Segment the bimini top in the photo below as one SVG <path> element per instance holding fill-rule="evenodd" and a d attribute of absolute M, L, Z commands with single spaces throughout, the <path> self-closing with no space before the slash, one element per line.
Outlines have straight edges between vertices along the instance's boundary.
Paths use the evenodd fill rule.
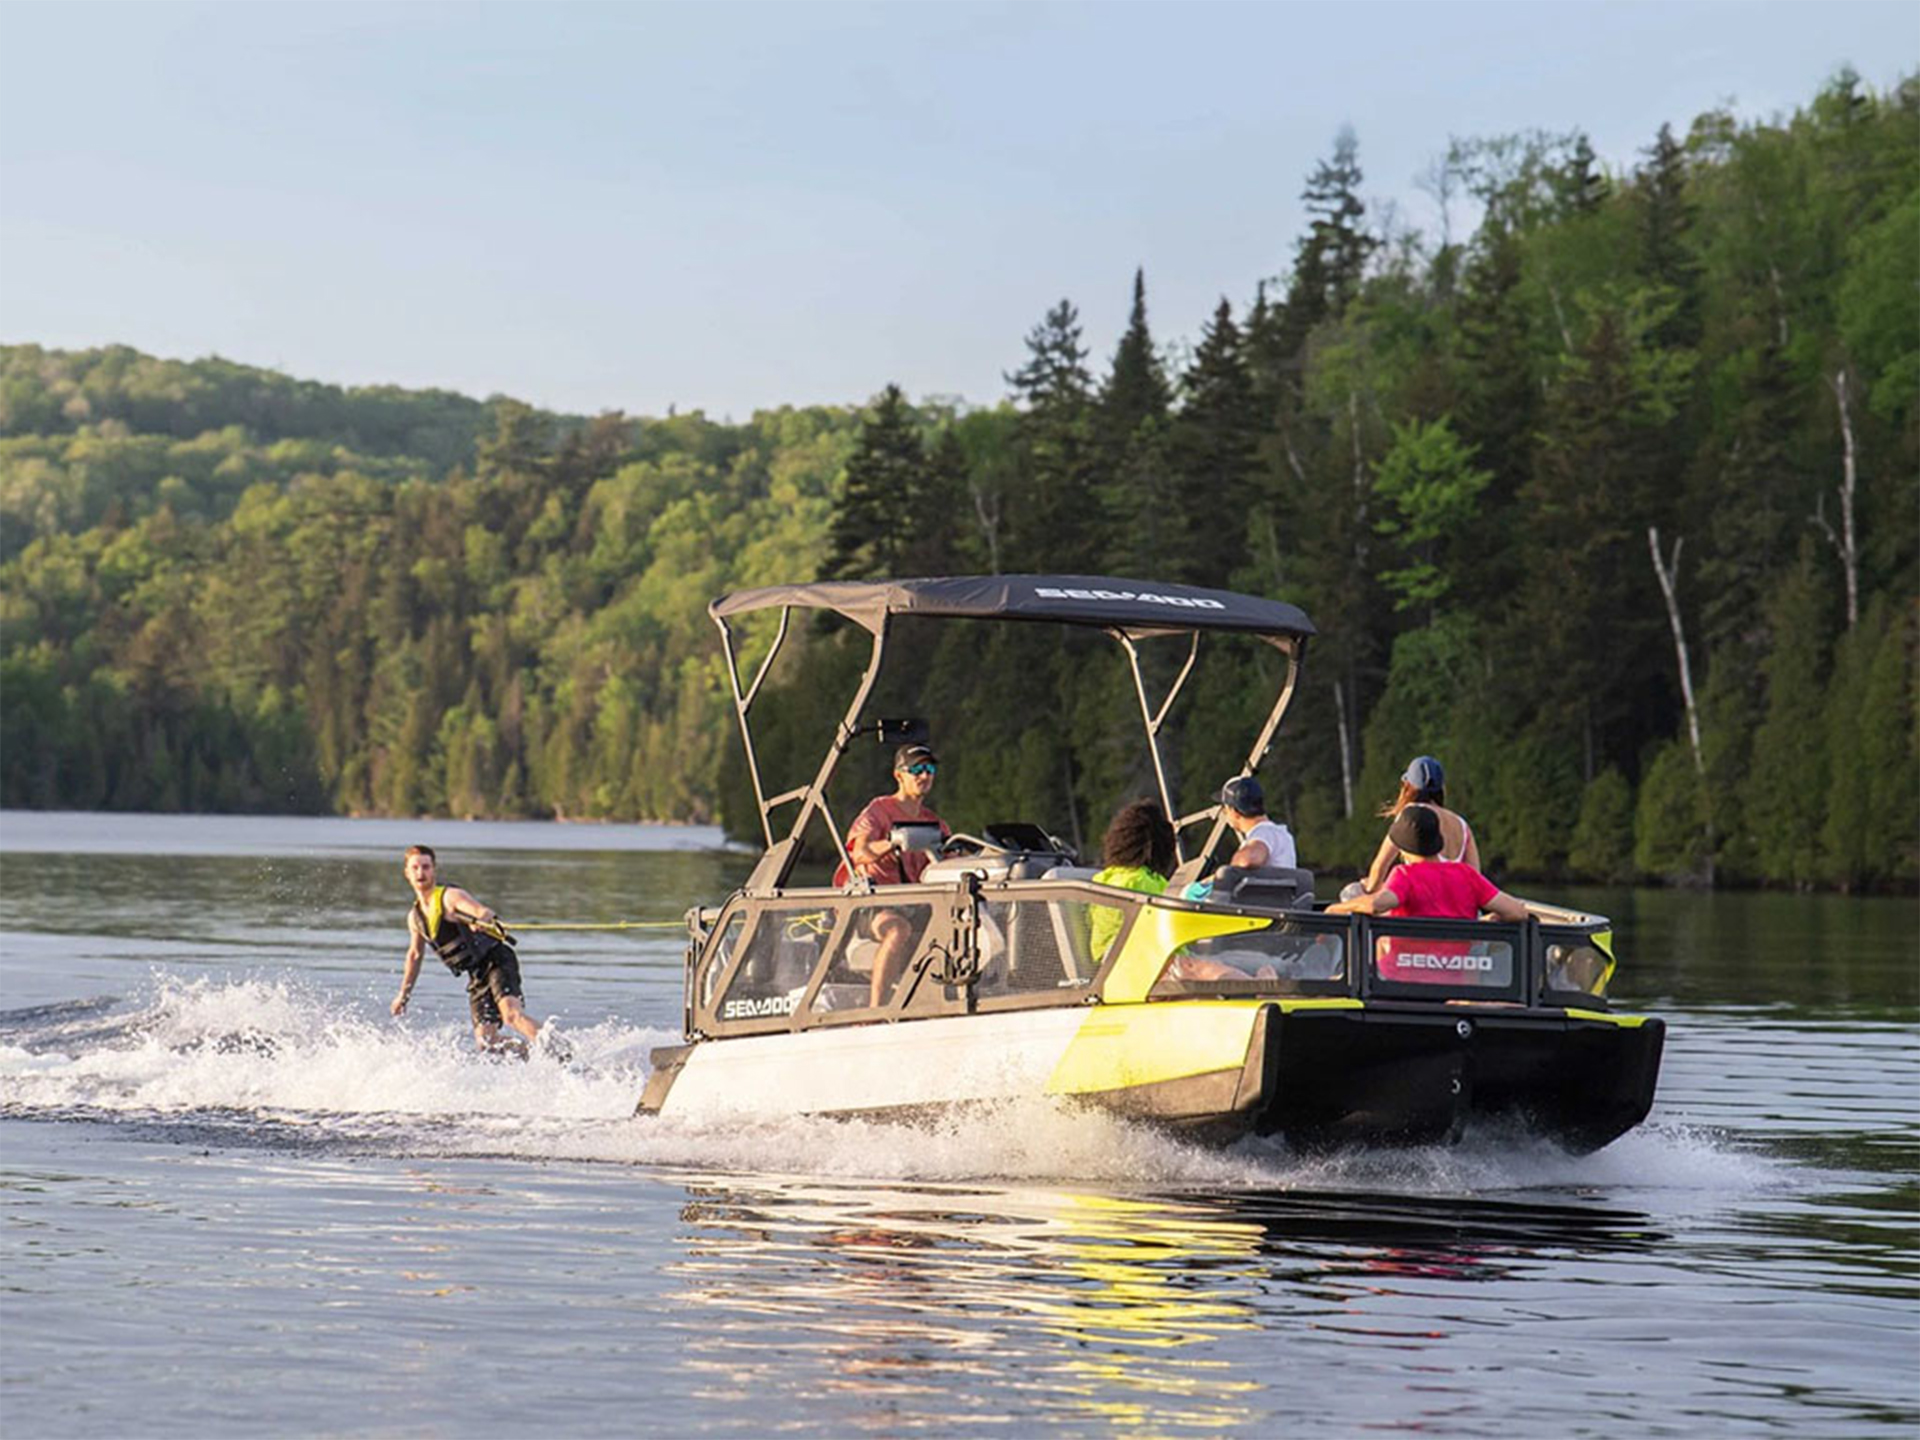
<path fill-rule="evenodd" d="M 889 615 L 1039 621 L 1096 626 L 1136 637 L 1203 630 L 1305 638 L 1317 632 L 1304 612 L 1291 604 L 1226 591 L 1169 583 L 1074 575 L 999 575 L 908 579 L 874 582 L 823 582 L 742 590 L 719 598 L 708 609 L 716 619 L 767 608 L 792 606 L 832 610 L 878 635 Z"/>

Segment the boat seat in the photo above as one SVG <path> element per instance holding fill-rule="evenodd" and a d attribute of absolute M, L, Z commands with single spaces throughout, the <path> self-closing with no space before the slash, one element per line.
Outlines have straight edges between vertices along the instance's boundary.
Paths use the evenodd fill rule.
<path fill-rule="evenodd" d="M 1313 886 L 1314 878 L 1312 871 L 1293 867 L 1248 867 L 1224 866 L 1215 876 L 1211 900 L 1249 908 L 1270 910 L 1311 909 L 1314 904 Z"/>
<path fill-rule="evenodd" d="M 1068 880 L 1091 880 L 1099 872 L 1095 867 L 1078 865 L 1066 865 L 1056 864 L 1046 871 L 1040 878 L 1047 881 Z"/>

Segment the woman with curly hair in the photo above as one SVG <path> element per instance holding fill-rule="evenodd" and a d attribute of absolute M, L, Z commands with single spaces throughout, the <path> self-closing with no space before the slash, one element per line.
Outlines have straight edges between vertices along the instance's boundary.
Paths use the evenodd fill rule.
<path fill-rule="evenodd" d="M 1121 807 L 1109 824 L 1102 843 L 1104 867 L 1092 877 L 1095 883 L 1151 894 L 1164 894 L 1175 859 L 1174 832 L 1162 806 L 1154 800 L 1140 799 Z M 1090 930 L 1091 953 L 1097 961 L 1103 957 L 1121 927 L 1124 911 L 1099 905 L 1091 909 Z"/>

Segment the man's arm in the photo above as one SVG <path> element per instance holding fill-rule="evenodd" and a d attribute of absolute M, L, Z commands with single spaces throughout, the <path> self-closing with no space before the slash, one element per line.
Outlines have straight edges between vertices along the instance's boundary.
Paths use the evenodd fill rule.
<path fill-rule="evenodd" d="M 1330 914 L 1360 913 L 1365 914 L 1381 914 L 1397 909 L 1401 902 L 1400 898 L 1391 888 L 1384 888 L 1369 894 L 1364 894 L 1352 900 L 1336 902 L 1327 906 L 1323 913 Z"/>
<path fill-rule="evenodd" d="M 420 970 L 424 944 L 424 937 L 410 911 L 409 918 L 409 929 L 410 941 L 405 960 L 403 975 L 399 991 L 390 1008 L 391 1014 L 397 1017 L 405 1012 Z"/>
<path fill-rule="evenodd" d="M 1239 847 L 1228 861 L 1232 866 L 1254 869 L 1266 866 L 1270 858 L 1270 852 L 1266 842 L 1259 840 L 1251 840 Z"/>
<path fill-rule="evenodd" d="M 878 865 L 893 849 L 889 836 L 876 836 L 874 820 L 869 810 L 863 810 L 848 832 L 848 853 L 856 869 L 864 873 Z"/>
<path fill-rule="evenodd" d="M 468 892 L 456 887 L 446 887 L 443 899 L 443 911 L 458 917 L 490 924 L 497 921 L 497 914 Z"/>

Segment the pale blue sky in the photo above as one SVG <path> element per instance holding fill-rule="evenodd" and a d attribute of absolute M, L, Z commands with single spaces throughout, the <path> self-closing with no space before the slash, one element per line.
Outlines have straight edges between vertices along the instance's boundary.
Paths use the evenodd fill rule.
<path fill-rule="evenodd" d="M 1920 8 L 1908 2 L 1372 4 L 0 4 L 0 339 L 74 347 L 117 341 L 181 358 L 216 353 L 310 378 L 509 393 L 559 409 L 662 414 L 670 404 L 738 417 L 780 402 L 860 402 L 886 383 L 991 403 L 1047 305 L 1074 298 L 1101 364 L 1124 322 L 1134 266 L 1145 265 L 1156 337 L 1191 340 L 1222 294 L 1243 305 L 1259 279 L 1284 271 L 1302 225 L 1299 190 L 1343 122 L 1356 127 L 1369 196 L 1430 222 L 1416 179 L 1452 136 L 1584 127 L 1609 168 L 1632 166 L 1657 129 L 1726 102 L 1747 118 L 1803 105 L 1843 61 L 1883 89 L 1920 65 Z"/>

